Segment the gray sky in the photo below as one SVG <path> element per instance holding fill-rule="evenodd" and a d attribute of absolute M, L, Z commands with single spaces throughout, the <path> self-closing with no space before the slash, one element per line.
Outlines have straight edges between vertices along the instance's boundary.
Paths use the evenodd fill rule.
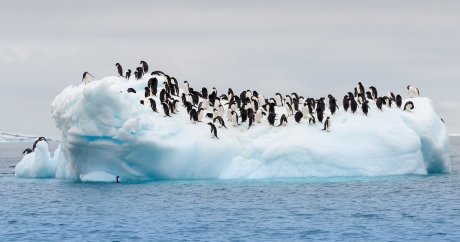
<path fill-rule="evenodd" d="M 349 91 L 361 80 L 365 86 L 375 85 L 383 95 L 391 90 L 406 95 L 405 87 L 409 84 L 417 86 L 423 95 L 433 99 L 440 116 L 446 121 L 450 133 L 460 133 L 459 89 L 460 85 L 460 1 L 317 1 L 64 1 L 17 1 L 3 2 L 0 11 L 0 98 L 0 131 L 6 131 L 60 137 L 50 116 L 50 105 L 55 96 L 68 85 L 80 83 L 82 73 L 87 70 L 97 78 L 116 74 L 115 63 L 120 62 L 124 69 L 137 67 L 141 59 L 146 60 L 152 69 L 165 71 L 182 81 L 188 79 L 192 86 L 214 86 L 223 91 L 230 87 L 235 90 L 256 89 L 267 95 L 296 91 L 305 96 L 324 96 L 330 93 L 338 97 Z"/>

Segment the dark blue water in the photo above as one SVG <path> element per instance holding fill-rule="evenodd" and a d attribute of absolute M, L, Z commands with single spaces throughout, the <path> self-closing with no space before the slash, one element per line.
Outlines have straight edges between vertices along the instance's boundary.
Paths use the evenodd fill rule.
<path fill-rule="evenodd" d="M 159 241 L 186 241 L 190 240 L 223 241 L 233 240 L 256 241 L 334 240 L 339 241 L 460 241 L 460 180 L 459 167 L 460 139 L 454 138 L 450 141 L 454 170 L 451 174 L 419 176 L 284 179 L 276 180 L 212 180 L 157 182 L 122 184 L 102 183 L 84 183 L 62 180 L 44 179 L 17 179 L 11 174 L 13 165 L 20 159 L 20 152 L 30 144 L 0 144 L 0 241 L 54 240 L 83 241 L 129 241 L 136 240 Z"/>

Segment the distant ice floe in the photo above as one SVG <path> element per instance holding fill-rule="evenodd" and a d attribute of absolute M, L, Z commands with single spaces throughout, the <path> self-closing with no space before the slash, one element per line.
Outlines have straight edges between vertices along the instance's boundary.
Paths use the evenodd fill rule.
<path fill-rule="evenodd" d="M 252 179 L 288 177 L 373 176 L 439 173 L 450 172 L 449 141 L 446 127 L 436 113 L 431 100 L 422 96 L 404 100 L 413 102 L 416 108 L 410 112 L 401 109 L 384 107 L 381 112 L 371 100 L 368 117 L 359 112 L 352 114 L 341 109 L 332 117 L 331 132 L 322 131 L 322 123 L 309 125 L 306 119 L 297 124 L 290 116 L 287 127 L 273 127 L 268 124 L 266 118 L 249 129 L 247 123 L 238 126 L 218 129 L 219 140 L 210 137 L 209 119 L 205 118 L 203 123 L 192 124 L 184 107 L 171 118 L 163 116 L 160 101 L 155 97 L 159 113 L 153 113 L 149 105 L 140 105 L 139 101 L 144 98 L 144 88 L 150 75 L 138 81 L 116 77 L 109 77 L 84 85 L 68 86 L 52 102 L 52 116 L 62 135 L 60 145 L 51 158 L 46 142 L 40 142 L 37 151 L 25 156 L 15 169 L 17 177 L 50 177 L 74 179 L 85 181 L 115 181 L 115 175 L 124 181 L 163 179 L 206 179 L 210 178 L 229 179 Z M 137 94 L 125 92 L 130 87 L 137 89 Z M 284 106 L 275 109 L 279 115 L 285 112 Z M 163 83 L 163 77 L 158 76 L 159 83 Z"/>

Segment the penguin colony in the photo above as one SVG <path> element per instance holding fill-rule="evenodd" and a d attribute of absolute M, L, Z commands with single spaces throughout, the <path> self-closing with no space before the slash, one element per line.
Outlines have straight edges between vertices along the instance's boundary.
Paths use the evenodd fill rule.
<path fill-rule="evenodd" d="M 150 106 L 152 112 L 161 113 L 166 118 L 172 118 L 179 112 L 187 112 L 190 118 L 190 122 L 194 124 L 207 124 L 212 138 L 218 138 L 218 128 L 236 127 L 242 125 L 246 125 L 248 130 L 256 124 L 265 123 L 272 126 L 281 127 L 287 126 L 289 122 L 294 121 L 298 123 L 304 122 L 309 126 L 316 124 L 317 122 L 322 123 L 322 130 L 329 132 L 333 116 L 342 108 L 344 112 L 361 113 L 366 116 L 371 112 L 369 103 L 373 102 L 379 110 L 372 111 L 384 111 L 383 106 L 390 108 L 395 107 L 409 112 L 415 108 L 413 102 L 409 101 L 403 105 L 402 96 L 391 92 L 385 96 L 380 96 L 376 87 L 370 86 L 367 90 L 361 82 L 350 92 L 343 96 L 341 108 L 338 104 L 338 100 L 330 93 L 327 98 L 323 97 L 318 98 L 304 97 L 294 92 L 284 96 L 277 92 L 274 97 L 266 97 L 255 90 L 245 90 L 238 94 L 230 88 L 225 92 L 219 92 L 214 86 L 210 91 L 205 87 L 194 89 L 187 80 L 182 82 L 182 93 L 179 88 L 179 82 L 175 77 L 168 75 L 161 71 L 154 71 L 148 74 L 149 66 L 145 61 L 141 61 L 133 74 L 130 68 L 125 72 L 120 64 L 116 63 L 116 74 L 120 77 L 128 79 L 147 80 L 147 86 L 143 89 L 145 99 L 140 101 L 141 105 Z M 412 98 L 420 96 L 419 90 L 411 85 L 407 86 L 408 96 Z M 84 72 L 82 81 L 86 84 L 95 78 L 88 72 Z M 165 77 L 164 87 L 159 90 L 158 77 Z M 284 107 L 285 113 L 281 115 L 275 111 L 275 107 L 279 109 Z M 128 88 L 125 92 L 136 93 L 135 88 Z M 154 96 L 161 103 L 156 103 Z"/>

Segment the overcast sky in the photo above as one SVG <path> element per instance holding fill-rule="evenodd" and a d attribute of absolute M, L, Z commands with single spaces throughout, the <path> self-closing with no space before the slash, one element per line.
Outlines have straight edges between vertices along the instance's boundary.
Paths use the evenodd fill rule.
<path fill-rule="evenodd" d="M 151 69 L 164 71 L 176 77 L 179 81 L 188 80 L 192 86 L 215 86 L 222 91 L 231 86 L 235 90 L 256 89 L 268 96 L 278 92 L 284 93 L 295 91 L 305 96 L 320 97 L 330 93 L 339 97 L 353 88 L 359 80 L 367 87 L 374 84 L 382 95 L 391 91 L 406 95 L 406 85 L 411 84 L 419 88 L 422 95 L 432 98 L 440 116 L 446 121 L 450 133 L 460 133 L 459 89 L 460 85 L 460 1 L 454 1 L 216 1 L 94 1 L 16 1 L 2 2 L 0 12 L 0 107 L 1 111 L 0 130 L 51 137 L 60 137 L 50 114 L 50 105 L 55 96 L 69 84 L 80 84 L 83 71 L 88 71 L 98 78 L 116 74 L 115 62 L 120 62 L 125 69 L 137 67 L 140 60 L 147 60 Z"/>

